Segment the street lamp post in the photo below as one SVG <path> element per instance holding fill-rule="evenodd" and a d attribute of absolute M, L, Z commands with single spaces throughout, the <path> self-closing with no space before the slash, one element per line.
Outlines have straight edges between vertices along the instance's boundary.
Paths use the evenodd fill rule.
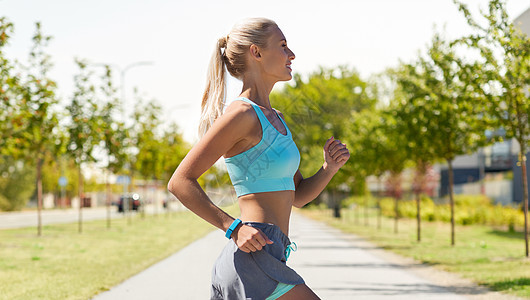
<path fill-rule="evenodd" d="M 118 65 L 114 64 L 110 64 L 98 63 L 91 65 L 104 66 L 112 66 L 120 71 L 120 84 L 122 107 L 122 118 L 125 125 L 126 119 L 126 104 L 125 106 L 126 99 L 125 78 L 126 72 L 135 67 L 142 66 L 151 65 L 155 63 L 151 61 L 139 61 L 137 62 L 131 63 L 122 68 Z M 124 195 L 122 204 L 124 216 L 126 216 L 129 204 L 129 201 L 127 196 L 128 192 L 128 186 L 130 178 L 124 178 L 128 175 L 123 176 L 124 184 L 123 182 L 124 188 Z M 129 168 L 128 164 L 125 164 L 125 170 L 128 170 Z"/>
<path fill-rule="evenodd" d="M 151 61 L 139 61 L 137 62 L 131 63 L 122 68 L 119 65 L 115 64 L 95 63 L 90 65 L 97 66 L 110 66 L 116 69 L 120 72 L 120 89 L 123 113 L 122 117 L 124 122 L 126 118 L 125 107 L 126 96 L 125 81 L 126 72 L 135 67 L 141 66 L 152 65 L 155 63 Z"/>
<path fill-rule="evenodd" d="M 123 109 L 122 112 L 123 112 L 123 116 L 122 116 L 125 123 L 126 115 L 125 109 L 126 107 L 125 103 L 126 101 L 125 77 L 126 72 L 135 67 L 148 65 L 152 65 L 154 63 L 151 61 L 139 61 L 130 64 L 126 66 L 121 70 L 120 75 L 120 81 L 121 97 Z"/>
<path fill-rule="evenodd" d="M 154 63 L 150 61 L 140 61 L 129 64 L 122 69 L 120 73 L 120 87 L 121 91 L 122 109 L 122 116 L 124 124 L 125 124 L 127 112 L 126 114 L 126 97 L 125 80 L 125 76 L 126 72 L 135 67 L 148 65 L 152 65 Z M 123 203 L 124 212 L 123 210 L 124 215 L 127 215 L 127 211 L 129 208 L 129 197 L 127 197 L 128 191 L 128 184 L 124 184 L 124 199 Z M 125 170 L 129 170 L 128 164 L 125 165 Z M 129 175 L 124 175 L 127 176 Z"/>

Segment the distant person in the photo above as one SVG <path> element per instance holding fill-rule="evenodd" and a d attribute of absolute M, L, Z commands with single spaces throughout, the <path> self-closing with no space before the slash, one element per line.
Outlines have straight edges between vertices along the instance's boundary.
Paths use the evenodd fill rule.
<path fill-rule="evenodd" d="M 276 81 L 289 81 L 292 77 L 291 64 L 296 55 L 288 48 L 286 39 L 275 22 L 262 18 L 246 19 L 235 26 L 228 35 L 219 39 L 208 69 L 207 83 L 203 98 L 199 132 L 201 139 L 190 151 L 177 168 L 168 184 L 168 189 L 188 208 L 202 218 L 225 232 L 230 240 L 215 263 L 212 273 L 211 299 L 319 299 L 298 274 L 285 264 L 293 246 L 288 237 L 289 223 L 292 206 L 301 207 L 310 202 L 319 195 L 337 171 L 343 166 L 350 156 L 345 144 L 331 137 L 324 144 L 324 164 L 314 176 L 304 179 L 299 170 L 300 153 L 284 120 L 282 113 L 272 108 L 269 95 Z M 241 214 L 240 219 L 235 219 L 213 204 L 196 180 L 223 155 L 238 198 Z M 225 67 L 231 75 L 243 82 L 242 93 L 223 112 L 225 104 Z"/>

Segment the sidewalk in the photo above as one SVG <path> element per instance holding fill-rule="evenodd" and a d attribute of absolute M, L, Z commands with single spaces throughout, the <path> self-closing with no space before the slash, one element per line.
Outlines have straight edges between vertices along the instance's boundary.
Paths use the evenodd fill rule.
<path fill-rule="evenodd" d="M 291 253 L 288 264 L 304 278 L 307 284 L 323 299 L 515 299 L 515 298 L 487 291 L 453 275 L 424 266 L 383 251 L 357 237 L 344 234 L 322 223 L 314 221 L 296 213 L 292 215 L 290 239 L 298 244 L 298 251 Z M 96 296 L 93 300 L 121 299 L 209 299 L 209 290 L 211 269 L 215 260 L 227 241 L 221 232 L 217 230 L 173 255 L 106 292 Z"/>

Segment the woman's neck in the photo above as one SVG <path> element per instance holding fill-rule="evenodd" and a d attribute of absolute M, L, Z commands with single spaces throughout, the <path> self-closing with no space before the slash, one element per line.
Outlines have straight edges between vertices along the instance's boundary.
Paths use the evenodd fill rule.
<path fill-rule="evenodd" d="M 243 78 L 243 87 L 240 96 L 244 97 L 249 99 L 255 103 L 268 109 L 271 109 L 271 106 L 269 98 L 270 93 L 275 83 L 267 83 L 261 78 L 257 79 L 250 76 Z"/>

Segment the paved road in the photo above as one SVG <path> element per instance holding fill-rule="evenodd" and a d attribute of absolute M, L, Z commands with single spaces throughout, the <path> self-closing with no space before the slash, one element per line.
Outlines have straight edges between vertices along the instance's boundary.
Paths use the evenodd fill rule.
<path fill-rule="evenodd" d="M 0 212 L 0 229 L 31 227 L 37 227 L 37 210 L 33 211 L 11 212 Z M 41 215 L 43 225 L 62 223 L 70 223 L 77 222 L 79 213 L 77 208 L 70 208 L 66 209 L 55 209 L 43 210 Z M 213 202 L 220 206 L 233 204 L 235 197 L 235 193 L 227 192 L 224 190 L 219 191 L 215 190 L 206 190 Z M 96 208 L 84 208 L 82 213 L 83 215 L 83 220 L 90 220 L 105 219 L 107 215 L 106 207 L 98 207 Z M 156 206 L 153 204 L 146 204 L 144 207 L 146 214 L 157 214 L 166 212 L 161 205 Z M 185 209 L 181 203 L 177 201 L 170 203 L 170 211 L 179 211 Z M 117 212 L 117 206 L 111 206 L 111 218 L 118 218 L 123 217 L 123 214 Z"/>
<path fill-rule="evenodd" d="M 22 212 L 18 212 L 0 213 L 0 229 L 17 228 L 37 226 L 37 211 L 24 211 Z M 42 224 L 46 225 L 58 223 L 70 223 L 78 221 L 78 209 L 55 209 L 53 210 L 43 210 L 41 214 Z M 89 208 L 83 209 L 83 220 L 89 220 L 102 219 L 106 218 L 106 208 Z M 120 217 L 121 214 L 116 214 L 116 207 L 112 207 L 111 212 L 112 218 Z"/>
<path fill-rule="evenodd" d="M 425 268 L 430 268 L 400 259 L 377 248 L 361 239 L 351 235 L 346 235 L 321 223 L 306 218 L 298 214 L 293 214 L 290 238 L 298 244 L 298 251 L 291 254 L 289 265 L 302 275 L 309 286 L 323 299 L 502 299 L 506 298 L 477 287 L 447 273 L 439 271 L 426 272 Z M 173 255 L 102 294 L 97 295 L 93 300 L 120 299 L 208 299 L 211 268 L 217 256 L 227 241 L 221 232 L 217 230 Z M 446 278 L 442 282 L 431 278 Z"/>
<path fill-rule="evenodd" d="M 22 212 L 4 212 L 0 213 L 0 229 L 17 228 L 37 226 L 37 211 L 24 211 Z M 61 209 L 43 210 L 41 214 L 43 225 L 62 223 L 72 223 L 78 221 L 78 209 L 68 208 L 70 209 Z M 107 211 L 105 207 L 99 207 L 95 208 L 84 208 L 82 212 L 82 218 L 86 221 L 90 220 L 105 219 L 107 215 Z M 151 214 L 165 213 L 162 208 L 156 208 L 151 205 L 146 205 L 146 213 Z M 114 219 L 123 217 L 123 213 L 117 213 L 117 206 L 111 206 L 111 217 Z M 182 206 L 173 205 L 172 210 L 182 210 Z"/>

